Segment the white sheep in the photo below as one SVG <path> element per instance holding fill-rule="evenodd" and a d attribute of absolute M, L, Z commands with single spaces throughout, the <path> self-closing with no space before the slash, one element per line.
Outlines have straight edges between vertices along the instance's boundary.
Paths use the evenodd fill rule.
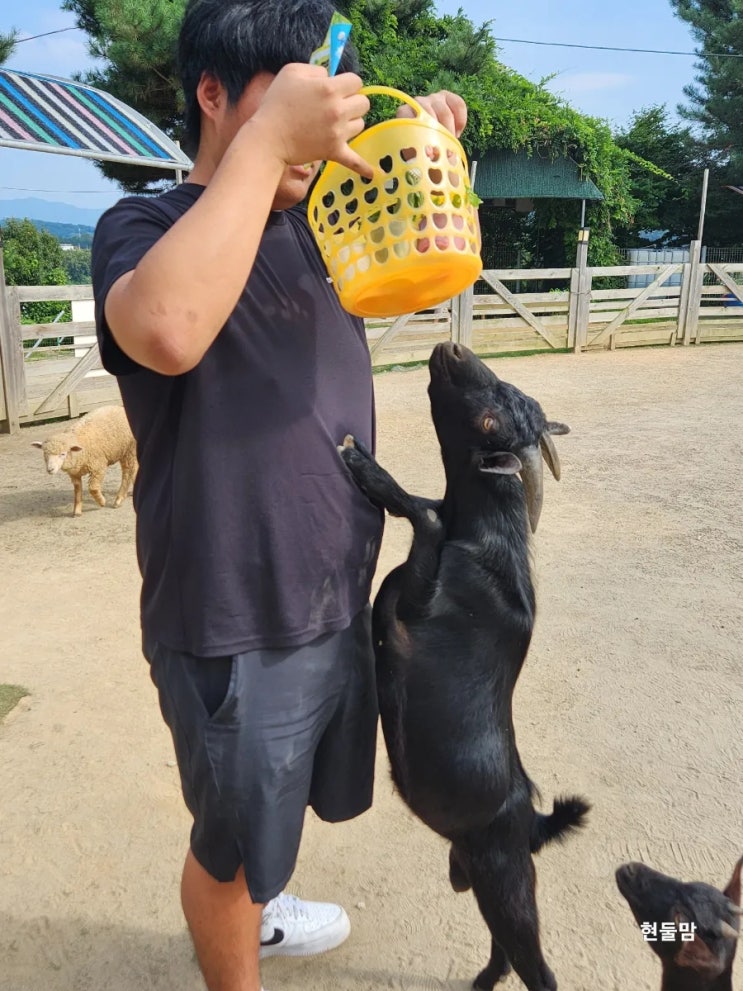
<path fill-rule="evenodd" d="M 106 505 L 106 500 L 101 491 L 101 486 L 108 466 L 117 463 L 121 464 L 121 484 L 113 506 L 118 508 L 126 497 L 135 478 L 138 468 L 135 442 L 123 406 L 107 406 L 93 411 L 63 430 L 49 436 L 43 442 L 35 441 L 31 445 L 43 451 L 48 474 L 57 474 L 61 469 L 70 476 L 74 489 L 74 501 L 73 516 L 80 516 L 82 512 L 82 477 L 90 474 L 89 487 L 90 494 L 101 507 Z"/>

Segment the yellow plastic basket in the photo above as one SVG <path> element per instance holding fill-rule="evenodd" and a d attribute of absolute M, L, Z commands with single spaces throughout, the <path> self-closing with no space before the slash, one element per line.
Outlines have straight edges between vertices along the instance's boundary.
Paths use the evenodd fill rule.
<path fill-rule="evenodd" d="M 309 222 L 342 306 L 351 314 L 366 317 L 389 317 L 434 307 L 465 290 L 477 280 L 482 268 L 480 238 L 465 153 L 459 141 L 407 94 L 385 86 L 367 86 L 361 91 L 368 95 L 388 95 L 411 106 L 417 114 L 415 119 L 396 118 L 370 127 L 350 142 L 350 146 L 375 168 L 375 178 L 367 179 L 336 163 L 329 162 L 316 183 L 309 201 Z"/>

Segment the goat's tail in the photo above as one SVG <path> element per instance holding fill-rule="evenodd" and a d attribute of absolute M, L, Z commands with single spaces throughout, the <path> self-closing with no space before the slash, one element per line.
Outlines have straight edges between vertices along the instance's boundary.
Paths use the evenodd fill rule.
<path fill-rule="evenodd" d="M 581 828 L 585 825 L 585 818 L 591 807 L 587 801 L 578 796 L 555 798 L 553 805 L 553 811 L 549 816 L 536 812 L 532 825 L 530 843 L 532 853 L 536 853 L 546 844 L 554 840 L 561 842 L 565 840 L 567 836 Z"/>

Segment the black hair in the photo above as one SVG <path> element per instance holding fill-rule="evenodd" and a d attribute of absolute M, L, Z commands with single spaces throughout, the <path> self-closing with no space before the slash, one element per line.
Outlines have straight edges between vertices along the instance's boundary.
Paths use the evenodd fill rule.
<path fill-rule="evenodd" d="M 189 0 L 179 34 L 177 60 L 185 101 L 185 124 L 184 147 L 190 155 L 198 148 L 201 126 L 201 112 L 197 97 L 197 88 L 203 73 L 211 73 L 225 86 L 230 104 L 236 105 L 250 81 L 261 71 L 276 74 L 288 63 L 307 63 L 313 51 L 322 44 L 335 9 L 330 0 Z M 352 46 L 347 44 L 338 72 L 358 71 L 358 61 Z"/>

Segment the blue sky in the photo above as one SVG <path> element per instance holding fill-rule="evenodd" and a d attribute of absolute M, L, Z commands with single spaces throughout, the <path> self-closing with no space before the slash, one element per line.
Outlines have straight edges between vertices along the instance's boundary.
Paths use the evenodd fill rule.
<path fill-rule="evenodd" d="M 556 74 L 549 87 L 578 109 L 617 124 L 624 124 L 636 109 L 663 102 L 673 111 L 683 99 L 683 87 L 694 80 L 694 58 L 535 46 L 499 41 L 500 60 L 534 81 Z M 686 25 L 673 16 L 668 0 L 625 0 L 619 5 L 596 0 L 439 0 L 439 10 L 454 13 L 460 5 L 477 24 L 490 19 L 496 38 L 692 51 L 694 45 Z M 103 178 L 92 163 L 60 156 L 0 148 L 0 199 L 34 196 L 83 206 L 105 208 L 120 196 L 118 189 Z M 20 44 L 8 67 L 69 77 L 90 63 L 83 32 L 73 31 Z M 27 0 L 22 4 L 3 4 L 0 31 L 15 27 L 25 36 L 74 25 L 74 17 L 51 0 Z"/>

